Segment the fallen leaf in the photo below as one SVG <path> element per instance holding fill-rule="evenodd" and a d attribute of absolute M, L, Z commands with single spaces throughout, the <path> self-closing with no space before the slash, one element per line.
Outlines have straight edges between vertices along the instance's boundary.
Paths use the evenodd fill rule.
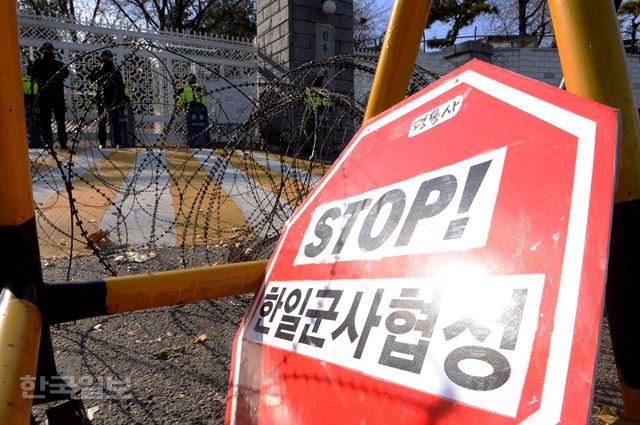
<path fill-rule="evenodd" d="M 180 347 L 176 346 L 175 347 L 167 348 L 154 353 L 153 352 L 153 357 L 160 360 L 167 360 L 173 358 L 182 356 L 185 352 L 186 348 L 184 345 Z"/>
<path fill-rule="evenodd" d="M 200 343 L 198 342 L 203 342 L 208 339 L 208 337 L 207 333 L 203 333 L 201 334 L 192 340 L 192 343 L 195 344 Z"/>
<path fill-rule="evenodd" d="M 214 401 L 215 401 L 221 404 L 226 404 L 226 396 L 220 393 L 216 392 L 215 392 L 212 397 Z"/>
<path fill-rule="evenodd" d="M 612 406 L 601 406 L 599 411 L 595 416 L 596 419 L 598 419 L 608 425 L 612 424 L 618 420 L 616 409 Z"/>
<path fill-rule="evenodd" d="M 118 255 L 112 258 L 115 263 L 127 263 L 129 262 L 142 263 L 156 257 L 156 253 L 154 251 L 150 251 L 146 254 L 134 251 L 127 251 L 122 255 Z"/>
<path fill-rule="evenodd" d="M 90 421 L 94 419 L 96 413 L 100 410 L 99 406 L 96 406 L 86 409 L 87 417 Z"/>
<path fill-rule="evenodd" d="M 102 240 L 109 235 L 110 231 L 104 231 L 101 229 L 89 235 L 88 238 L 90 242 L 96 243 Z"/>

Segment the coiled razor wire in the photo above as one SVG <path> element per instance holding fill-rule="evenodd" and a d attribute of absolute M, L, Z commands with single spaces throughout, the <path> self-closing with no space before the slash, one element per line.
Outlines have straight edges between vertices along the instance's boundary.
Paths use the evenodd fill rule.
<path fill-rule="evenodd" d="M 133 109 L 152 110 L 159 107 L 173 111 L 159 133 L 149 135 L 139 124 L 135 129 L 136 149 L 98 150 L 95 134 L 100 116 L 94 117 L 96 87 L 86 94 L 68 127 L 70 152 L 66 153 L 49 148 L 39 151 L 31 150 L 32 170 L 42 257 L 68 257 L 69 272 L 75 257 L 94 254 L 109 274 L 117 276 L 120 263 L 133 253 L 151 253 L 165 246 L 178 246 L 180 254 L 179 266 L 188 267 L 194 251 L 203 252 L 208 262 L 234 262 L 268 258 L 286 222 L 362 124 L 367 98 L 357 98 L 352 85 L 373 79 L 377 57 L 364 55 L 344 56 L 307 63 L 270 81 L 261 78 L 268 70 L 260 68 L 254 82 L 233 83 L 212 66 L 192 60 L 176 51 L 145 42 L 125 45 L 131 52 L 115 67 L 124 72 L 140 52 L 164 64 L 158 53 L 170 53 L 186 63 L 191 73 L 214 75 L 225 83 L 208 91 L 208 98 L 214 100 L 208 128 L 212 143 L 206 148 L 188 148 L 184 135 L 185 127 L 174 99 L 164 103 L 149 96 L 133 100 Z M 418 91 L 436 80 L 439 76 L 416 66 L 407 94 Z M 163 74 L 170 91 L 175 93 L 187 76 L 173 75 L 165 67 Z M 225 108 L 224 98 L 243 99 L 242 110 Z M 98 52 L 103 48 L 75 57 L 68 67 Z M 98 208 L 97 216 L 92 218 L 85 212 Z"/>

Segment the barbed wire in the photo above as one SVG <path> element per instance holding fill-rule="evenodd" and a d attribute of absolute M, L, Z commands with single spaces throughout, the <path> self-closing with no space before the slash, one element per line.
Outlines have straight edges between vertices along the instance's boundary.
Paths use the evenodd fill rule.
<path fill-rule="evenodd" d="M 70 144 L 69 152 L 47 149 L 30 151 L 42 258 L 67 257 L 69 275 L 74 259 L 83 255 L 96 255 L 108 275 L 117 275 L 122 262 L 143 261 L 159 249 L 170 246 L 180 247 L 176 267 L 188 267 L 194 250 L 203 251 L 208 262 L 219 261 L 222 251 L 228 263 L 269 257 L 286 221 L 313 188 L 361 125 L 377 58 L 370 55 L 338 57 L 306 63 L 295 69 L 267 79 L 272 69 L 259 68 L 255 81 L 233 82 L 213 66 L 198 62 L 179 52 L 146 41 L 126 44 L 130 51 L 115 67 L 124 74 L 141 53 L 157 61 L 161 68 L 154 81 L 164 84 L 171 95 L 155 99 L 149 94 L 130 100 L 132 109 L 172 111 L 167 121 L 146 123 L 136 119 L 134 148 L 99 149 L 95 132 L 101 120 L 109 119 L 109 110 L 96 114 L 96 94 L 105 88 L 96 83 L 89 86 L 74 109 L 73 119 L 67 122 Z M 188 69 L 197 75 L 208 74 L 225 83 L 207 89 L 209 121 L 201 133 L 190 135 L 193 140 L 210 138 L 204 146 L 187 144 L 185 120 L 175 98 L 187 75 L 171 74 L 159 53 L 171 53 L 187 63 Z M 416 66 L 408 95 L 435 81 L 439 76 Z M 65 66 L 72 67 L 100 51 L 103 47 L 77 56 Z"/>

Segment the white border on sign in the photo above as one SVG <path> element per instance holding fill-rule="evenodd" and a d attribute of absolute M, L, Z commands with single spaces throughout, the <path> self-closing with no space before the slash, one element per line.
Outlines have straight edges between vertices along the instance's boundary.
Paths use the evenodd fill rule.
<path fill-rule="evenodd" d="M 565 254 L 563 261 L 556 309 L 546 372 L 539 409 L 520 423 L 528 425 L 546 425 L 560 422 L 571 351 L 571 344 L 565 344 L 573 339 L 584 252 L 595 148 L 596 123 L 591 120 L 468 69 L 420 97 L 402 106 L 364 128 L 337 163 L 314 190 L 307 201 L 298 209 L 286 224 L 260 288 L 262 293 L 290 229 L 365 136 L 369 135 L 444 93 L 464 83 L 577 137 L 578 141 L 576 163 L 568 224 Z M 241 362 L 242 341 L 244 334 L 244 324 L 239 334 L 234 373 L 230 425 L 236 425 L 238 386 Z M 247 317 L 250 322 L 260 302 L 255 302 Z"/>

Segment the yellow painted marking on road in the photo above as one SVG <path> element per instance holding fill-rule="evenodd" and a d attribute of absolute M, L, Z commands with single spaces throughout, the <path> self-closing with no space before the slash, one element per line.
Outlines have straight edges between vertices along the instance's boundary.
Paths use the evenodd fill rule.
<path fill-rule="evenodd" d="M 107 158 L 97 162 L 96 166 L 88 171 L 78 180 L 73 183 L 73 195 L 80 219 L 85 230 L 90 234 L 99 231 L 98 227 L 118 188 L 122 185 L 134 164 L 138 151 L 134 149 L 122 149 L 109 153 Z M 48 199 L 40 209 L 43 215 L 37 217 L 41 257 L 46 258 L 69 255 L 71 241 L 70 237 L 72 226 L 72 220 L 68 198 L 66 192 L 61 192 Z M 80 232 L 80 228 L 74 220 L 73 225 L 73 254 L 77 255 L 92 252 Z"/>
<path fill-rule="evenodd" d="M 290 178 L 285 178 L 280 174 L 260 164 L 254 160 L 248 155 L 229 154 L 220 151 L 219 154 L 225 156 L 234 167 L 262 185 L 266 189 L 277 194 L 294 208 L 298 206 L 310 191 L 310 187 L 300 181 Z"/>
<path fill-rule="evenodd" d="M 241 211 L 217 181 L 207 178 L 207 171 L 193 155 L 191 150 L 179 150 L 166 150 L 165 155 L 169 170 L 171 185 L 171 192 L 176 219 L 175 231 L 177 243 L 189 245 L 208 244 L 220 241 L 234 240 L 244 232 L 243 239 L 254 237 Z"/>

